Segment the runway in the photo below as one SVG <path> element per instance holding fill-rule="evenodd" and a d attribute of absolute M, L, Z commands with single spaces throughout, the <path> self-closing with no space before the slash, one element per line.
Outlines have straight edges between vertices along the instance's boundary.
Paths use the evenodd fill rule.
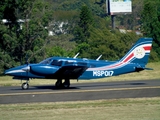
<path fill-rule="evenodd" d="M 8 104 L 21 103 L 50 102 L 56 102 L 77 101 L 91 100 L 110 99 L 131 98 L 152 97 L 160 97 L 160 80 L 139 80 L 137 81 L 132 81 L 112 82 L 103 82 L 85 83 L 81 83 L 71 84 L 71 87 L 68 89 L 57 89 L 53 86 L 52 85 L 36 86 L 32 86 L 30 83 L 30 87 L 29 90 L 23 90 L 18 86 L 4 87 L 0 87 L 0 104 Z"/>

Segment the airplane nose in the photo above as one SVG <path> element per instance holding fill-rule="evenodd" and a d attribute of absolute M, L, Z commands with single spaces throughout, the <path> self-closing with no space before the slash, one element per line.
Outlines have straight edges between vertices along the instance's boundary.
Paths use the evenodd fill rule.
<path fill-rule="evenodd" d="M 11 75 L 12 76 L 17 75 L 18 76 L 22 74 L 23 73 L 24 73 L 29 70 L 29 67 L 27 66 L 19 66 L 17 67 L 11 68 L 5 71 L 4 74 L 7 75 Z M 24 69 L 24 70 L 23 71 L 23 69 Z"/>
<path fill-rule="evenodd" d="M 13 73 L 13 71 L 9 69 L 10 70 L 5 70 L 4 73 L 6 75 L 11 75 L 9 74 Z"/>
<path fill-rule="evenodd" d="M 2 73 L 5 75 L 7 75 L 7 72 L 5 71 Z"/>

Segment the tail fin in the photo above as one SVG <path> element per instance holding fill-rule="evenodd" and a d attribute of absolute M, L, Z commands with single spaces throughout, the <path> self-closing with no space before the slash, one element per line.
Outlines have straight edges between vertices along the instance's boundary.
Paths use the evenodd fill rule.
<path fill-rule="evenodd" d="M 152 47 L 152 43 L 153 39 L 151 38 L 140 38 L 133 46 L 129 51 L 120 61 L 121 62 L 136 63 L 145 65 L 147 64 L 150 53 L 151 47 Z"/>

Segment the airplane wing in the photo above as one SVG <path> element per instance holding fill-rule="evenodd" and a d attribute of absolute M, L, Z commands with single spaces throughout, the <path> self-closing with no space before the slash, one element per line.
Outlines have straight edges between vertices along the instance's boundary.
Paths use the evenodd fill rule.
<path fill-rule="evenodd" d="M 54 74 L 52 77 L 64 79 L 66 78 L 71 79 L 78 79 L 78 77 L 82 75 L 86 70 L 88 67 L 86 66 L 64 66 L 62 67 L 55 73 Z"/>

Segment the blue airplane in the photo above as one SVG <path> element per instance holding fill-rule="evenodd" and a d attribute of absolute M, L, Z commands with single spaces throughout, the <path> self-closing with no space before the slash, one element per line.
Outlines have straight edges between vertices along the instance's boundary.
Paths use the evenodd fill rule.
<path fill-rule="evenodd" d="M 58 88 L 69 88 L 70 86 L 70 79 L 78 79 L 76 80 L 83 79 L 95 79 L 99 78 L 115 76 L 128 73 L 134 72 L 138 72 L 146 69 L 149 70 L 151 69 L 145 67 L 148 61 L 152 45 L 153 38 L 140 38 L 132 47 L 129 51 L 122 59 L 115 61 L 111 61 L 99 60 L 101 56 L 101 55 L 95 60 L 90 60 L 85 58 L 81 59 L 77 58 L 78 54 L 74 57 L 73 58 L 59 57 L 51 57 L 44 60 L 39 63 L 35 64 L 27 64 L 9 69 L 5 71 L 6 76 L 7 75 L 14 76 L 13 79 L 25 80 L 27 81 L 21 85 L 22 89 L 25 90 L 29 88 L 29 86 L 28 82 L 30 78 L 51 79 L 57 79 L 55 86 Z"/>

